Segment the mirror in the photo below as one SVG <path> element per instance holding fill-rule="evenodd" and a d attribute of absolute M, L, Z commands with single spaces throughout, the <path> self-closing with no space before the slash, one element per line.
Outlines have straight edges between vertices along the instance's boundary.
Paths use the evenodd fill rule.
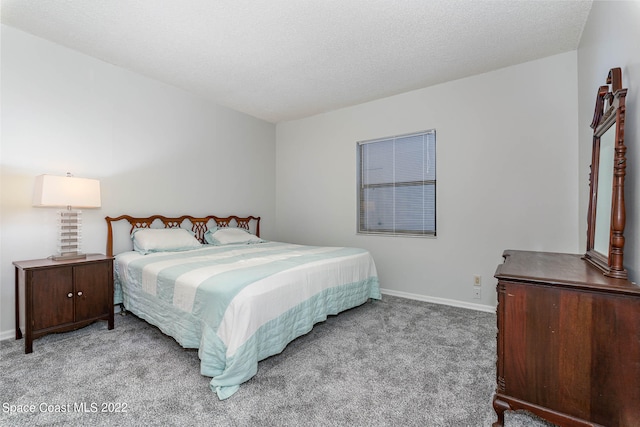
<path fill-rule="evenodd" d="M 624 192 L 624 181 L 626 173 L 626 148 L 624 143 L 625 100 L 627 89 L 621 88 L 621 68 L 610 69 L 606 84 L 598 89 L 594 114 L 591 126 L 594 131 L 590 183 L 590 192 L 587 235 L 587 250 L 584 258 L 602 271 L 607 276 L 626 279 L 627 273 L 623 265 L 625 213 Z"/>
<path fill-rule="evenodd" d="M 611 217 L 610 212 L 612 199 L 613 183 L 614 141 L 615 133 L 615 129 L 612 125 L 600 138 L 598 173 L 597 174 L 596 211 L 593 249 L 600 254 L 608 254 L 609 249 Z"/>

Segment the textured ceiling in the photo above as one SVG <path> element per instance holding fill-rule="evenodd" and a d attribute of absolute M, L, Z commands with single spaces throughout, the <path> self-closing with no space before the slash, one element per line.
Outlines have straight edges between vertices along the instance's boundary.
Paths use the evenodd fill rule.
<path fill-rule="evenodd" d="M 591 7 L 592 1 L 455 0 L 117 0 L 2 0 L 2 23 L 22 30 L 108 62 L 181 88 L 217 103 L 271 122 L 300 118 L 576 49 Z"/>

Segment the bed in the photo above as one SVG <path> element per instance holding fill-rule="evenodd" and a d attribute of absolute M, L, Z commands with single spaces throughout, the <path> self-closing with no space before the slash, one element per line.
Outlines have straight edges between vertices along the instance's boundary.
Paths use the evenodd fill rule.
<path fill-rule="evenodd" d="M 222 401 L 239 390 L 239 385 L 256 375 L 259 361 L 281 352 L 294 339 L 309 332 L 315 324 L 343 311 L 363 304 L 370 299 L 380 299 L 379 283 L 373 258 L 366 250 L 346 247 L 318 247 L 267 241 L 260 238 L 260 217 L 181 216 L 172 218 L 159 215 L 141 217 L 123 216 L 107 217 L 107 254 L 115 257 L 115 302 L 175 339 L 182 347 L 198 349 L 201 374 L 211 378 L 210 387 Z"/>

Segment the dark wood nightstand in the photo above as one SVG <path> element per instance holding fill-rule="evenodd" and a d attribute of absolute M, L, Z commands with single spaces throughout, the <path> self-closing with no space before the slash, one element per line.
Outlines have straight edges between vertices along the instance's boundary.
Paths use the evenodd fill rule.
<path fill-rule="evenodd" d="M 20 329 L 21 315 L 24 314 L 25 336 L 25 353 L 31 353 L 33 340 L 49 333 L 62 332 L 78 329 L 98 320 L 108 320 L 108 329 L 114 329 L 113 284 L 113 257 L 97 254 L 92 254 L 82 259 L 59 261 L 43 259 L 12 262 L 15 267 L 16 317 L 16 340 L 23 337 Z"/>

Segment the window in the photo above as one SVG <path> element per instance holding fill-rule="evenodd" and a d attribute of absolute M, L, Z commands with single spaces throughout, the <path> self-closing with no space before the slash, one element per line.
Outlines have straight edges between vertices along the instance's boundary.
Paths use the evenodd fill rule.
<path fill-rule="evenodd" d="M 436 201 L 435 130 L 361 142 L 357 144 L 359 169 L 358 178 L 358 233 L 417 236 L 436 236 L 436 230 L 435 199 Z"/>

